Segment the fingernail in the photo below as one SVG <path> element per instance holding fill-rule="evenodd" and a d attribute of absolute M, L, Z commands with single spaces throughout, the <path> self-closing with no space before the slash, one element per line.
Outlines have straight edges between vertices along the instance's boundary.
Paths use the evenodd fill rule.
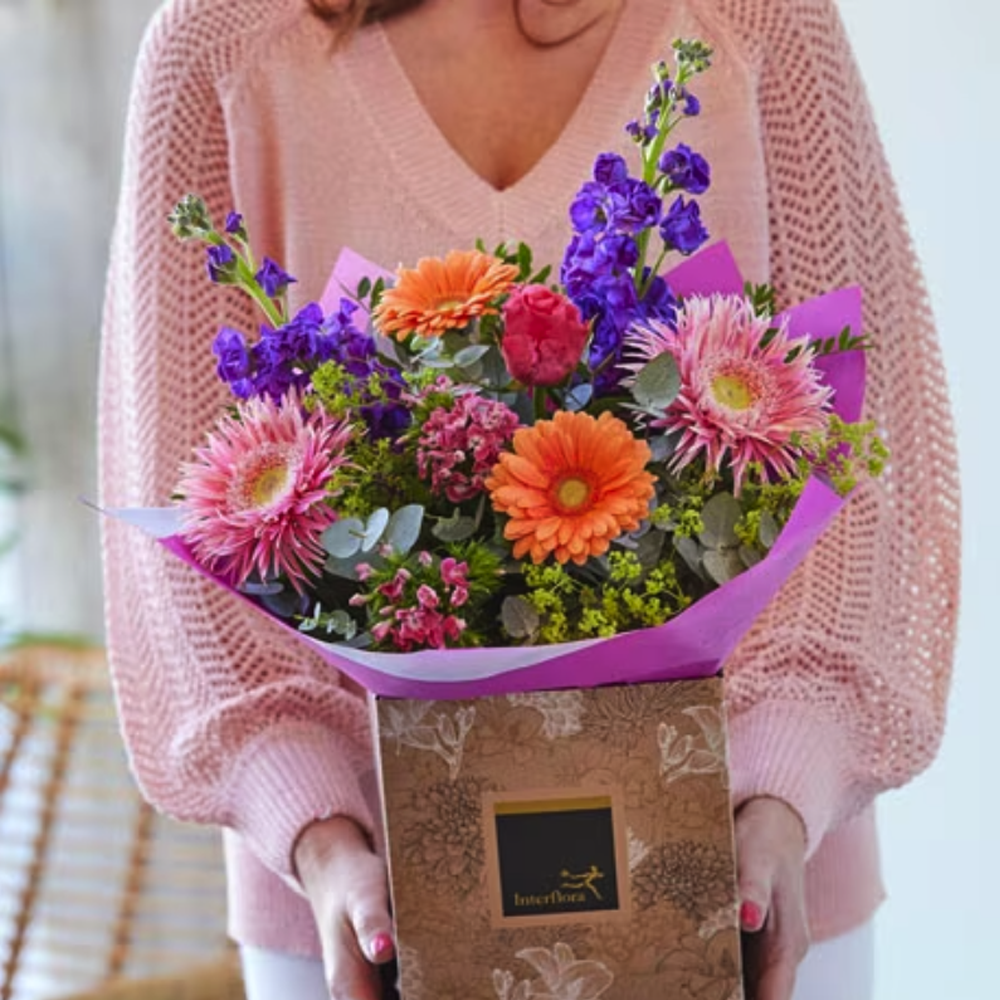
<path fill-rule="evenodd" d="M 380 933 L 370 940 L 368 950 L 370 956 L 374 962 L 387 957 L 393 948 L 393 942 L 391 936 L 385 933 Z"/>
<path fill-rule="evenodd" d="M 757 904 L 750 902 L 744 902 L 741 907 L 740 914 L 740 921 L 744 930 L 755 932 L 759 930 L 763 924 L 764 920 L 764 915 L 761 908 Z"/>

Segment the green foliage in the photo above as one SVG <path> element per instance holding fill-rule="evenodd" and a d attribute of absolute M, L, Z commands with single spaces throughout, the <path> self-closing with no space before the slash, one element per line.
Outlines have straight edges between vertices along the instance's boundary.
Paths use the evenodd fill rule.
<path fill-rule="evenodd" d="M 518 268 L 518 274 L 516 280 L 517 284 L 545 284 L 553 271 L 550 264 L 537 271 L 534 271 L 533 252 L 528 244 L 520 242 L 512 248 L 506 243 L 498 244 L 492 251 L 488 251 L 482 239 L 476 241 L 476 248 L 481 252 L 490 254 L 507 264 Z"/>
<path fill-rule="evenodd" d="M 503 622 L 510 638 L 529 638 L 533 642 L 548 643 L 607 637 L 631 630 L 661 625 L 689 605 L 693 597 L 685 593 L 672 563 L 666 562 L 647 570 L 634 552 L 614 549 L 607 557 L 607 575 L 600 581 L 586 581 L 574 576 L 574 570 L 559 564 L 525 567 L 524 576 L 527 592 L 512 605 Z"/>
<path fill-rule="evenodd" d="M 478 541 L 471 540 L 466 542 L 447 546 L 446 553 L 466 565 L 471 608 L 476 608 L 499 592 L 503 584 L 503 562 L 501 557 L 487 545 Z"/>
<path fill-rule="evenodd" d="M 433 499 L 427 486 L 420 478 L 410 449 L 396 450 L 388 439 L 374 440 L 356 440 L 352 447 L 352 463 L 338 469 L 331 481 L 330 491 L 335 497 L 334 505 L 341 515 L 364 518 L 381 506 L 393 510 L 408 502 L 427 507 Z"/>
<path fill-rule="evenodd" d="M 826 476 L 839 495 L 846 496 L 864 479 L 878 477 L 884 472 L 890 452 L 876 432 L 874 421 L 847 423 L 835 414 L 831 416 L 827 432 L 809 439 L 803 444 L 814 469 Z"/>
<path fill-rule="evenodd" d="M 681 380 L 677 362 L 671 354 L 665 352 L 658 355 L 641 369 L 635 379 L 631 389 L 633 397 L 640 408 L 660 415 L 675 401 L 681 389 Z"/>
<path fill-rule="evenodd" d="M 824 356 L 856 350 L 869 350 L 872 345 L 869 337 L 865 334 L 854 336 L 849 325 L 843 328 L 837 337 L 831 337 L 824 340 L 818 339 L 811 342 L 809 346 L 817 356 Z"/>
<path fill-rule="evenodd" d="M 773 286 L 766 284 L 757 285 L 747 281 L 744 286 L 744 294 L 751 304 L 754 314 L 760 318 L 769 318 L 777 314 L 776 294 Z M 777 330 L 768 331 L 772 339 Z M 760 346 L 767 346 L 765 342 Z"/>

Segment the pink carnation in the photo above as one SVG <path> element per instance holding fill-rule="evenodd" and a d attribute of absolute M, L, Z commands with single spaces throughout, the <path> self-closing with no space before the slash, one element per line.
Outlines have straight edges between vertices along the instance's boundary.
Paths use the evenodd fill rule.
<path fill-rule="evenodd" d="M 417 461 L 420 478 L 430 478 L 434 492 L 445 495 L 452 503 L 459 503 L 474 497 L 483 491 L 485 480 L 520 424 L 517 415 L 504 404 L 470 394 L 457 397 L 450 409 L 443 407 L 434 410 L 424 424 L 418 443 Z"/>
<path fill-rule="evenodd" d="M 529 387 L 557 385 L 573 372 L 580 361 L 590 333 L 576 305 L 564 296 L 541 285 L 528 285 L 516 288 L 504 305 L 504 331 L 501 344 L 501 350 L 510 374 L 521 383 Z"/>

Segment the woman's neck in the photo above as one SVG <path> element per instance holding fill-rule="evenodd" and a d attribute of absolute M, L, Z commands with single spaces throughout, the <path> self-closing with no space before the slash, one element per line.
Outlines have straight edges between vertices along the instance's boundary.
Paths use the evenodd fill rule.
<path fill-rule="evenodd" d="M 624 0 L 568 0 L 564 4 L 545 0 L 501 0 L 430 0 L 421 7 L 384 23 L 387 37 L 424 108 L 452 147 L 489 185 L 501 190 L 513 184 L 531 170 L 557 140 L 576 109 L 602 59 Z"/>

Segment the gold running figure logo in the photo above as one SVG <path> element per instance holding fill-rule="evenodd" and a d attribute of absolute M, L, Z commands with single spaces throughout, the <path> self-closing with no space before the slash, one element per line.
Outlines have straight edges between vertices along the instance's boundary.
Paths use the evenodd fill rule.
<path fill-rule="evenodd" d="M 574 874 L 565 869 L 559 874 L 564 880 L 560 888 L 574 890 L 589 890 L 598 900 L 603 901 L 603 897 L 594 883 L 598 880 L 605 878 L 604 874 L 597 866 L 592 864 L 587 872 L 580 874 Z"/>

